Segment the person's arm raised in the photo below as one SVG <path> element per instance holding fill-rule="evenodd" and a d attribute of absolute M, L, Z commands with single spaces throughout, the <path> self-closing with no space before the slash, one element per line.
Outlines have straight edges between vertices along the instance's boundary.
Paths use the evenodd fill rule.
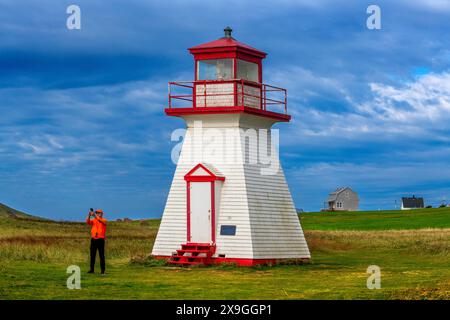
<path fill-rule="evenodd" d="M 94 224 L 93 223 L 91 219 L 90 220 L 91 214 L 91 212 L 89 212 L 87 218 L 86 219 L 86 223 L 90 225 Z"/>

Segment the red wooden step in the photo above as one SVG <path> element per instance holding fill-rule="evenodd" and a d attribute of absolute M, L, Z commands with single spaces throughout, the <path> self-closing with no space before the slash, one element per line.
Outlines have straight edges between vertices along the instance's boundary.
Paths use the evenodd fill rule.
<path fill-rule="evenodd" d="M 185 249 L 177 249 L 177 253 L 203 253 L 208 254 L 212 252 L 209 250 L 201 250 Z"/>
<path fill-rule="evenodd" d="M 196 243 L 187 243 L 181 245 L 181 248 L 174 252 L 169 261 L 169 264 L 173 264 L 177 265 L 186 266 L 199 264 L 203 264 L 207 265 L 210 264 L 211 257 L 215 251 L 215 245 Z"/>
<path fill-rule="evenodd" d="M 194 244 L 190 243 L 188 244 L 184 244 L 182 245 L 182 249 L 188 249 L 203 250 L 207 250 L 211 249 L 212 245 L 206 244 Z"/>
<path fill-rule="evenodd" d="M 208 257 L 192 256 L 176 256 L 178 257 L 173 257 L 172 261 L 203 261 L 209 259 Z"/>
<path fill-rule="evenodd" d="M 185 266 L 192 265 L 199 265 L 202 263 L 194 262 L 178 261 L 172 261 L 174 262 L 170 262 L 170 264 L 181 265 L 187 265 Z"/>

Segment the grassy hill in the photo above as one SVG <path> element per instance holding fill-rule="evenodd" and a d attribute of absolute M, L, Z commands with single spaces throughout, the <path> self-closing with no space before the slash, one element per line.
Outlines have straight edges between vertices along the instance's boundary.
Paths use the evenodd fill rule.
<path fill-rule="evenodd" d="M 405 230 L 431 228 L 450 228 L 450 208 L 444 208 L 422 209 L 412 210 L 372 211 L 342 212 L 326 212 L 300 213 L 300 217 L 303 228 L 307 230 Z"/>
<path fill-rule="evenodd" d="M 106 243 L 107 275 L 103 277 L 97 274 L 88 275 L 89 227 L 82 223 L 59 222 L 0 218 L 0 299 L 340 299 L 450 299 L 450 208 L 413 211 L 334 213 L 305 213 L 300 216 L 312 257 L 311 263 L 307 265 L 282 265 L 271 267 L 238 268 L 233 266 L 221 266 L 189 268 L 172 268 L 148 258 L 157 233 L 160 221 L 156 220 L 125 222 L 109 222 Z M 79 265 L 82 271 L 81 290 L 67 290 L 66 285 L 67 275 L 66 270 L 69 265 Z M 368 265 L 378 265 L 382 270 L 381 290 L 369 290 L 366 286 Z"/>
<path fill-rule="evenodd" d="M 0 218 L 12 218 L 19 219 L 38 220 L 48 220 L 43 218 L 42 218 L 31 215 L 11 208 L 1 203 L 0 204 Z"/>

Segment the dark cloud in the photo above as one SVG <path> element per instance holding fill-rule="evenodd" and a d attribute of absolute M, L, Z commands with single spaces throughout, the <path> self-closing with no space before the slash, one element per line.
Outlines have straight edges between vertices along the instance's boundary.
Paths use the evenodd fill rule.
<path fill-rule="evenodd" d="M 192 80 L 193 64 L 186 48 L 221 36 L 223 27 L 231 24 L 236 38 L 270 53 L 265 62 L 265 81 L 288 89 L 292 123 L 277 125 L 281 130 L 282 160 L 297 206 L 309 210 L 319 210 L 327 192 L 340 185 L 353 185 L 361 195 L 363 208 L 389 207 L 401 194 L 420 193 L 432 199 L 450 196 L 447 176 L 441 174 L 448 160 L 448 72 L 450 65 L 449 7 L 446 1 L 378 1 L 382 11 L 382 31 L 370 31 L 365 26 L 368 1 L 225 1 L 101 1 L 77 0 L 82 12 L 82 30 L 66 30 L 66 8 L 72 1 L 31 0 L 0 2 L 0 200 L 24 210 L 51 217 L 76 219 L 79 212 L 90 206 L 103 206 L 114 216 L 156 216 L 161 213 L 174 168 L 170 160 L 172 130 L 183 126 L 183 121 L 163 116 L 167 93 L 167 80 Z M 413 182 L 404 178 L 414 174 Z"/>

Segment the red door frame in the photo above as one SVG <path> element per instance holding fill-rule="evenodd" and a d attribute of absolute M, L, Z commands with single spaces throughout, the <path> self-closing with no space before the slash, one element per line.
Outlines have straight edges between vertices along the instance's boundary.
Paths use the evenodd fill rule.
<path fill-rule="evenodd" d="M 216 241 L 216 228 L 215 223 L 216 219 L 215 214 L 215 181 L 224 181 L 226 177 L 218 176 L 216 175 L 203 165 L 198 163 L 194 168 L 189 171 L 184 177 L 187 184 L 187 208 L 186 212 L 187 216 L 187 242 L 190 243 L 191 241 L 191 214 L 190 209 L 191 205 L 190 192 L 191 182 L 210 182 L 211 186 L 210 188 L 211 192 L 211 240 L 214 245 Z M 197 169 L 201 168 L 206 171 L 209 175 L 193 175 Z"/>

